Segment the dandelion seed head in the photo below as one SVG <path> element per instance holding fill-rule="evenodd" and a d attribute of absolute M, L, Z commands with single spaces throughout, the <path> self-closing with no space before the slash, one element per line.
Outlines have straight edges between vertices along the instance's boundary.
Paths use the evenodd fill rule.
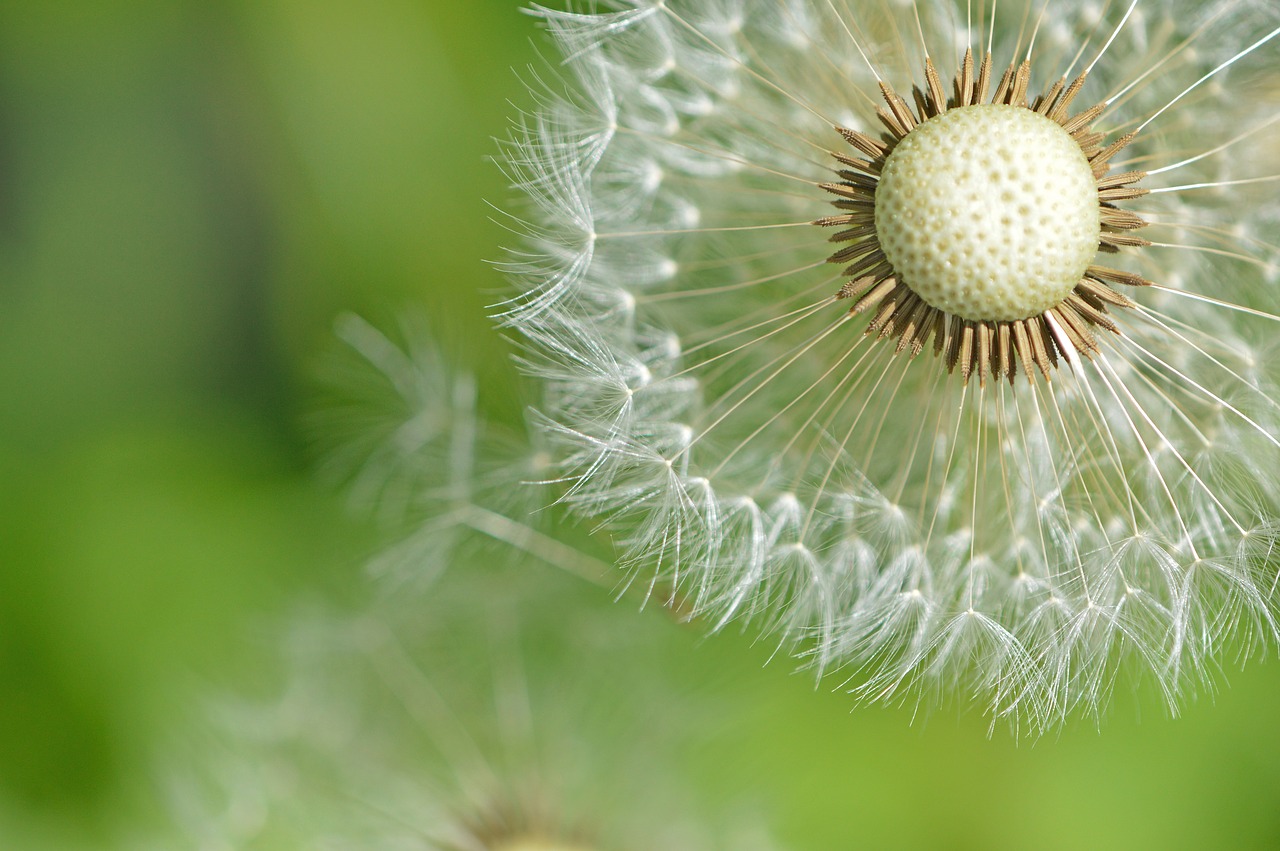
<path fill-rule="evenodd" d="M 1171 705 L 1204 680 L 1226 643 L 1274 638 L 1277 597 L 1272 548 L 1280 506 L 1280 395 L 1273 340 L 1280 300 L 1276 295 L 1276 62 L 1280 60 L 1280 10 L 1262 3 L 956 3 L 934 0 L 874 5 L 813 1 L 696 3 L 611 3 L 610 11 L 542 13 L 563 54 L 567 90 L 516 129 L 506 165 L 536 224 L 510 268 L 520 291 L 500 308 L 503 322 L 529 340 L 547 441 L 568 484 L 564 500 L 615 534 L 627 566 L 680 584 L 683 601 L 714 626 L 747 620 L 776 631 L 823 669 L 841 668 L 859 699 L 914 702 L 955 697 L 1034 730 L 1100 711 L 1119 676 L 1150 680 Z M 1026 205 L 1041 226 L 997 223 L 945 233 L 946 215 L 900 209 L 881 222 L 879 190 L 895 151 L 977 106 L 1055 125 L 1089 166 L 1092 204 L 1066 185 L 1069 169 L 1043 164 L 1048 141 L 1019 142 L 1041 186 Z M 985 295 L 972 272 L 949 281 L 969 301 L 947 303 L 930 289 L 930 270 L 965 262 L 964 246 L 1003 264 Z M 936 182 L 957 181 L 985 148 L 981 139 L 953 161 L 922 159 Z M 1053 293 L 1003 313 L 990 308 L 1042 288 Z M 573 237 L 584 220 L 597 238 L 585 248 Z M 1060 267 L 1031 259 L 1064 246 Z M 635 301 L 617 311 L 619 289 Z"/>
<path fill-rule="evenodd" d="M 1029 110 L 1001 105 L 974 105 L 948 111 L 918 126 L 889 156 L 875 194 L 875 225 L 881 247 L 891 265 L 927 305 L 970 320 L 1022 320 L 1058 305 L 1078 285 L 1096 255 L 1101 229 L 1095 180 L 1080 148 L 1059 125 Z"/>
<path fill-rule="evenodd" d="M 759 817 L 731 802 L 693 814 L 680 779 L 668 773 L 682 748 L 694 739 L 690 723 L 705 732 L 724 710 L 686 706 L 647 658 L 664 652 L 661 624 L 649 618 L 621 631 L 590 608 L 567 576 L 537 575 L 525 562 L 506 572 L 459 564 L 439 574 L 431 597 L 388 596 L 355 613 L 315 607 L 294 614 L 272 633 L 276 676 L 255 690 L 206 694 L 191 730 L 166 744 L 159 769 L 173 828 L 147 842 L 134 839 L 128 847 L 226 849 L 265 847 L 386 851 L 641 851 L 653 848 L 765 850 L 776 848 Z M 627 687 L 615 701 L 599 694 L 599 679 L 620 670 L 627 671 Z M 681 725 L 667 723 L 672 705 L 680 709 Z"/>

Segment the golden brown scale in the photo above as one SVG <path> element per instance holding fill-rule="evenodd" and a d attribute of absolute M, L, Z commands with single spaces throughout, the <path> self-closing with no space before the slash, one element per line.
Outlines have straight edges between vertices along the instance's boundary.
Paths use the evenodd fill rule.
<path fill-rule="evenodd" d="M 887 132 L 877 139 L 844 127 L 835 128 L 858 155 L 833 152 L 840 181 L 819 185 L 838 198 L 833 204 L 844 213 L 815 220 L 817 226 L 843 228 L 830 239 L 834 244 L 850 243 L 830 256 L 829 262 L 847 265 L 844 271 L 849 278 L 835 298 L 854 301 L 849 314 L 872 313 L 865 334 L 896 339 L 895 351 L 916 358 L 933 339 L 933 350 L 952 374 L 958 371 L 966 384 L 975 373 L 983 385 L 989 375 L 1014 381 L 1019 369 L 1031 380 L 1036 370 L 1048 381 L 1061 360 L 1071 361 L 1077 355 L 1090 359 L 1100 350 L 1095 327 L 1118 335 L 1121 329 L 1107 310 L 1134 307 L 1134 303 L 1112 286 L 1141 287 L 1151 284 L 1140 275 L 1092 264 L 1072 293 L 1042 315 L 1012 321 L 979 321 L 948 314 L 929 305 L 898 276 L 881 249 L 875 226 L 875 192 L 888 155 L 916 126 L 950 109 L 987 103 L 992 76 L 992 56 L 986 53 L 976 65 L 970 49 L 953 80 L 950 99 L 931 60 L 925 59 L 924 87 L 912 87 L 915 110 L 887 83 L 880 84 L 885 105 L 876 111 Z M 1086 82 L 1083 74 L 1068 83 L 1065 76 L 1030 103 L 1027 99 L 1031 68 L 1030 60 L 1011 64 L 1002 75 L 989 102 L 1028 108 L 1059 124 L 1083 150 L 1097 182 L 1101 225 L 1099 252 L 1111 253 L 1152 244 L 1130 233 L 1148 225 L 1142 218 L 1115 205 L 1148 193 L 1135 185 L 1147 176 L 1142 170 L 1111 174 L 1111 160 L 1134 140 L 1132 132 L 1106 144 L 1106 137 L 1091 127 L 1107 106 L 1103 103 L 1072 115 L 1069 109 Z"/>

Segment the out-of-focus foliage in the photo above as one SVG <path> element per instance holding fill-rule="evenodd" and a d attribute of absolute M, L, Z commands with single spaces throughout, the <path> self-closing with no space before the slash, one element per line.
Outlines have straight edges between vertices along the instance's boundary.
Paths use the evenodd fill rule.
<path fill-rule="evenodd" d="M 492 415 L 515 426 L 521 414 L 502 343 L 483 315 L 501 284 L 482 260 L 496 258 L 505 237 L 484 202 L 504 195 L 502 178 L 487 160 L 521 90 L 511 69 L 535 61 L 533 26 L 511 0 L 183 2 L 69 2 L 0 5 L 0 654 L 0 848 L 127 848 L 129 839 L 161 819 L 151 769 L 162 734 L 187 727 L 193 682 L 253 682 L 271 660 L 244 638 L 309 594 L 351 607 L 365 596 L 359 566 L 372 550 L 372 537 L 316 479 L 302 427 L 308 373 L 340 310 L 357 310 L 384 327 L 407 304 L 426 312 L 444 347 L 476 372 Z M 687 756 L 686 783 L 709 798 L 744 776 L 771 807 L 781 840 L 795 848 L 894 847 L 1273 847 L 1280 839 L 1280 736 L 1273 722 L 1280 686 L 1274 664 L 1251 667 L 1216 699 L 1192 705 L 1182 720 L 1137 716 L 1136 701 L 1120 700 L 1102 735 L 1085 726 L 1030 747 L 988 737 L 982 718 L 912 719 L 909 710 L 860 710 L 765 661 L 772 647 L 678 631 L 658 660 L 677 690 L 713 689 L 734 711 L 720 736 Z M 618 620 L 666 617 L 624 599 Z M 594 684 L 615 697 L 627 677 Z"/>

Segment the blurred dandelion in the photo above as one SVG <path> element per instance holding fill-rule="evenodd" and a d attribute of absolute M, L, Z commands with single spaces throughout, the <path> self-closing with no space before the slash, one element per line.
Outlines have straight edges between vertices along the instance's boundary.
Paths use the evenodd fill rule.
<path fill-rule="evenodd" d="M 1280 488 L 1280 398 L 1276 385 L 1277 260 L 1280 9 L 1268 3 L 885 0 L 625 0 L 583 13 L 536 10 L 563 54 L 562 81 L 538 81 L 538 107 L 522 118 L 503 160 L 528 206 L 513 225 L 528 238 L 506 265 L 521 291 L 501 308 L 502 322 L 522 335 L 542 391 L 540 432 L 554 449 L 565 501 L 617 534 L 633 571 L 668 581 L 692 609 L 721 627 L 735 618 L 757 622 L 799 645 L 820 670 L 841 669 L 860 700 L 962 699 L 1014 724 L 1044 729 L 1077 712 L 1099 713 L 1119 674 L 1156 682 L 1171 707 L 1231 649 L 1245 652 L 1275 637 Z"/>
<path fill-rule="evenodd" d="M 670 653 L 670 620 L 639 616 L 623 629 L 598 594 L 571 573 L 599 582 L 604 565 L 537 527 L 529 490 L 511 486 L 535 472 L 537 454 L 518 435 L 503 435 L 481 416 L 473 380 L 447 362 L 421 318 L 404 317 L 395 333 L 383 333 L 361 318 L 344 316 L 336 331 L 346 346 L 323 371 L 326 392 L 313 425 L 328 444 L 326 472 L 344 485 L 356 507 L 374 513 L 401 543 L 376 559 L 375 598 L 354 613 L 314 607 L 291 618 L 268 638 L 280 651 L 278 683 L 259 696 L 220 694 L 210 699 L 195 732 L 166 750 L 163 778 L 175 831 L 154 847 L 226 851 L 251 848 L 368 849 L 431 851 L 585 851 L 665 848 L 764 851 L 774 847 L 759 816 L 720 795 L 710 804 L 682 785 L 677 768 L 690 744 L 714 736 L 728 711 L 709 693 L 688 694 L 669 686 L 659 659 Z"/>
<path fill-rule="evenodd" d="M 390 594 L 356 614 L 314 609 L 293 617 L 279 635 L 281 682 L 258 696 L 224 694 L 209 702 L 203 727 L 166 751 L 165 781 L 176 833 L 153 847 L 223 851 L 273 848 L 420 851 L 582 851 L 668 848 L 766 851 L 773 848 L 756 816 L 734 807 L 694 816 L 693 797 L 673 770 L 696 728 L 705 736 L 720 714 L 706 703 L 689 701 L 667 688 L 653 657 L 662 653 L 662 622 L 648 617 L 625 631 L 574 596 L 574 580 L 531 572 L 486 571 L 479 565 L 460 565 L 438 577 L 430 599 Z M 598 683 L 626 669 L 627 688 L 602 693 Z"/>
<path fill-rule="evenodd" d="M 542 511 L 537 492 L 518 485 L 547 476 L 548 457 L 524 435 L 496 425 L 482 414 L 475 378 L 448 361 L 424 317 L 409 312 L 389 334 L 356 315 L 342 315 L 334 327 L 341 346 L 320 370 L 321 392 L 311 424 L 322 460 L 321 475 L 346 493 L 353 508 L 376 519 L 384 535 L 395 542 L 374 558 L 369 570 L 387 586 L 432 586 L 439 571 L 458 560 L 475 560 L 495 548 L 522 552 L 593 582 L 606 581 L 607 565 L 552 535 L 546 526 L 555 519 Z"/>

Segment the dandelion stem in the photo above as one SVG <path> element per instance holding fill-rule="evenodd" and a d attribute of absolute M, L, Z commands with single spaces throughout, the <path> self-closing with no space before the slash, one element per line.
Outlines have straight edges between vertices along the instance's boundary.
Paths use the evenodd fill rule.
<path fill-rule="evenodd" d="M 611 566 L 555 539 L 500 514 L 475 506 L 467 506 L 461 511 L 459 519 L 474 530 L 561 569 L 571 574 L 601 587 L 609 587 L 607 580 Z"/>

